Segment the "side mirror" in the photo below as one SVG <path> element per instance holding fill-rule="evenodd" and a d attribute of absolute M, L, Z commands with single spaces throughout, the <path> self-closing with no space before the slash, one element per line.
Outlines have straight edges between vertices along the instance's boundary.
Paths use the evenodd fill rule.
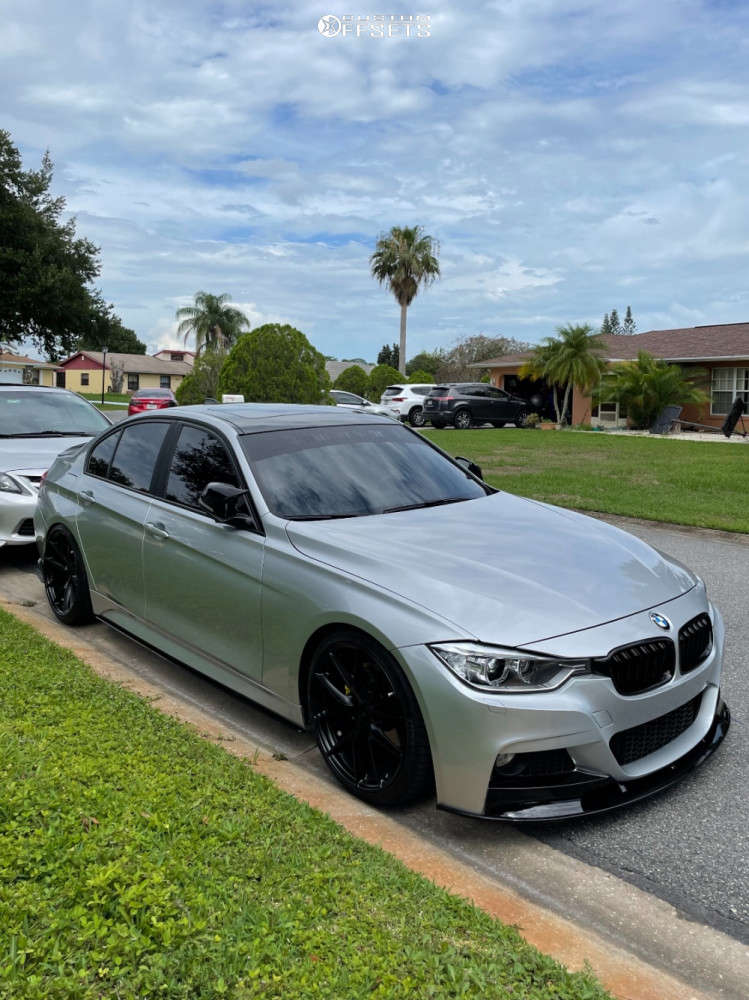
<path fill-rule="evenodd" d="M 462 456 L 456 456 L 455 459 L 456 463 L 467 472 L 481 480 L 483 480 L 483 476 L 481 467 Z"/>
<path fill-rule="evenodd" d="M 198 501 L 200 506 L 214 517 L 217 521 L 239 529 L 256 530 L 257 526 L 251 516 L 245 512 L 240 510 L 241 501 L 246 497 L 248 491 L 224 483 L 216 482 L 211 482 L 204 489 Z"/>

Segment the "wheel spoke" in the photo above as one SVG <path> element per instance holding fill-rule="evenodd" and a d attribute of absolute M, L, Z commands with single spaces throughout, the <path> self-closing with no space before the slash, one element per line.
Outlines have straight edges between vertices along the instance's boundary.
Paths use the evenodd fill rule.
<path fill-rule="evenodd" d="M 323 756 L 327 759 L 337 754 L 348 744 L 353 740 L 353 732 L 341 734 L 334 744 L 328 749 L 322 751 Z"/>
<path fill-rule="evenodd" d="M 402 749 L 400 745 L 393 742 L 386 733 L 380 727 L 373 723 L 370 723 L 370 742 L 375 742 L 377 746 L 399 758 L 402 756 Z"/>
<path fill-rule="evenodd" d="M 332 682 L 326 674 L 316 672 L 315 677 L 338 702 L 348 708 L 353 708 L 353 699 L 344 692 L 338 689 Z"/>
<path fill-rule="evenodd" d="M 329 658 L 335 668 L 343 680 L 350 693 L 359 701 L 361 701 L 357 691 L 352 677 L 349 671 L 343 664 L 337 655 L 331 650 L 329 653 Z"/>

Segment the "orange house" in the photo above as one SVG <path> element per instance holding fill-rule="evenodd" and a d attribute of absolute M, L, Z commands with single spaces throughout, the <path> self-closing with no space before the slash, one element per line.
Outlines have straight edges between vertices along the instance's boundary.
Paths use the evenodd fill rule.
<path fill-rule="evenodd" d="M 636 359 L 639 352 L 644 351 L 664 361 L 680 365 L 687 375 L 690 370 L 700 369 L 705 372 L 704 387 L 710 397 L 707 404 L 685 406 L 681 418 L 720 428 L 735 398 L 742 398 L 749 408 L 749 322 L 652 331 L 633 335 L 607 335 L 602 338 L 606 345 L 606 360 L 611 364 Z M 519 371 L 530 356 L 530 352 L 497 357 L 471 366 L 477 368 L 490 368 L 491 383 L 526 398 L 543 415 L 552 416 L 550 405 L 551 388 L 543 382 L 520 378 Z M 594 406 L 592 400 L 574 387 L 570 419 L 571 424 L 589 423 L 610 427 L 626 427 L 626 419 L 615 402 Z"/>

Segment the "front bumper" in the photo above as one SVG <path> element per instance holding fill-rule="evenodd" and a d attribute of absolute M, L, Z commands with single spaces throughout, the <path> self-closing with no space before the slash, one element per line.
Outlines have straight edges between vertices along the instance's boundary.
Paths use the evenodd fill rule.
<path fill-rule="evenodd" d="M 33 543 L 35 539 L 33 520 L 37 504 L 37 492 L 31 492 L 32 487 L 28 487 L 29 492 L 20 494 L 1 492 L 0 497 L 0 547 L 20 545 Z"/>
<path fill-rule="evenodd" d="M 654 689 L 633 695 L 620 694 L 607 676 L 582 675 L 547 693 L 495 694 L 466 687 L 425 646 L 412 646 L 394 650 L 410 679 L 422 710 L 430 741 L 439 807 L 460 813 L 511 821 L 557 819 L 605 811 L 655 793 L 671 784 L 708 757 L 723 740 L 731 718 L 719 695 L 725 630 L 719 612 L 707 602 L 703 588 L 699 586 L 657 608 L 671 620 L 674 634 L 695 616 L 709 610 L 713 632 L 713 648 L 702 664 L 683 675 L 677 665 L 673 679 Z M 632 616 L 552 640 L 529 644 L 529 648 L 563 657 L 604 657 L 611 650 L 653 635 L 654 629 L 647 609 Z M 668 728 L 670 717 L 689 714 L 667 739 L 649 745 L 641 755 L 615 754 L 617 740 L 638 727 Z M 562 755 L 571 765 L 550 776 L 541 768 L 535 769 L 536 779 L 515 780 L 496 765 L 499 754 L 538 760 Z"/>

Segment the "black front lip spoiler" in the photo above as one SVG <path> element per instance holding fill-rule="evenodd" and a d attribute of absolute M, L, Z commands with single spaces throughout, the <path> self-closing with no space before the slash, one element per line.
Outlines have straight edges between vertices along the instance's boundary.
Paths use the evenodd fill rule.
<path fill-rule="evenodd" d="M 562 800 L 558 798 L 558 789 L 549 789 L 549 802 L 537 801 L 532 804 L 507 801 L 501 811 L 489 813 L 476 813 L 438 804 L 437 808 L 462 815 L 494 821 L 518 823 L 552 822 L 602 814 L 659 793 L 674 784 L 705 762 L 717 749 L 725 737 L 730 726 L 730 712 L 725 702 L 720 700 L 709 732 L 689 751 L 675 762 L 643 778 L 633 780 L 624 784 L 610 778 L 605 778 L 586 786 L 585 795 Z"/>

